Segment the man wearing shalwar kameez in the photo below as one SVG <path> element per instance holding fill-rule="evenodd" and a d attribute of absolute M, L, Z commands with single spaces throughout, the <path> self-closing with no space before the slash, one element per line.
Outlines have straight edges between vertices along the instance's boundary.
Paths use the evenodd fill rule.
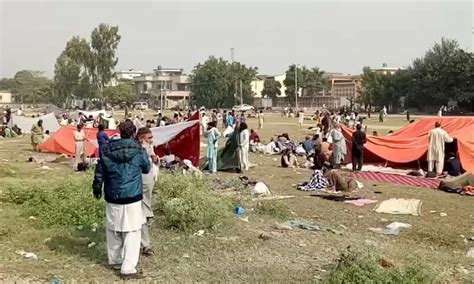
<path fill-rule="evenodd" d="M 221 135 L 217 128 L 216 129 L 216 124 L 215 122 L 211 122 L 208 124 L 208 128 L 204 134 L 207 138 L 207 154 L 209 170 L 210 173 L 216 173 L 217 171 L 217 156 L 218 140 Z"/>
<path fill-rule="evenodd" d="M 441 128 L 440 122 L 435 122 L 435 128 L 429 132 L 429 144 L 427 157 L 428 163 L 428 171 L 432 172 L 434 168 L 434 164 L 436 163 L 436 173 L 441 176 L 443 169 L 444 165 L 445 151 L 445 143 L 449 143 L 453 142 L 453 138 L 449 136 L 447 132 Z"/>
<path fill-rule="evenodd" d="M 75 144 L 75 158 L 74 167 L 77 171 L 79 163 L 84 162 L 85 162 L 85 146 L 84 141 L 87 139 L 83 130 L 83 124 L 78 124 L 77 127 L 77 131 L 76 129 L 73 133 Z"/>
<path fill-rule="evenodd" d="M 43 129 L 42 125 L 43 121 L 41 119 L 36 123 L 38 124 L 34 124 L 31 129 L 31 141 L 33 148 L 34 151 L 37 151 L 37 146 L 43 142 Z"/>
<path fill-rule="evenodd" d="M 132 121 L 127 120 L 119 126 L 121 139 L 112 140 L 101 149 L 99 161 L 96 168 L 93 184 L 93 193 L 96 198 L 100 198 L 102 194 L 102 185 L 104 189 L 104 198 L 106 202 L 106 236 L 108 263 L 115 269 L 120 269 L 121 276 L 125 279 L 141 278 L 142 274 L 136 270 L 139 259 L 142 227 L 146 222 L 142 202 L 143 197 L 142 184 L 142 175 L 150 172 L 151 167 L 148 156 L 142 146 L 133 139 L 136 129 Z"/>
<path fill-rule="evenodd" d="M 338 124 L 334 124 L 334 126 L 330 133 L 332 140 L 333 151 L 332 154 L 332 163 L 334 168 L 340 168 L 340 164 L 344 159 L 344 157 L 346 153 L 346 144 L 345 139 L 340 129 L 340 125 Z"/>
<path fill-rule="evenodd" d="M 154 252 L 152 249 L 150 239 L 150 226 L 154 215 L 151 204 L 152 200 L 152 193 L 155 183 L 155 169 L 154 165 L 148 174 L 142 174 L 143 202 L 143 212 L 146 218 L 146 223 L 142 227 L 142 234 L 141 241 L 142 253 L 146 256 L 150 256 L 154 254 Z M 155 155 L 152 144 L 153 140 L 153 135 L 150 129 L 146 127 L 138 129 L 136 136 L 139 143 L 144 148 L 146 152 L 150 162 L 155 164 L 159 163 L 159 157 Z"/>

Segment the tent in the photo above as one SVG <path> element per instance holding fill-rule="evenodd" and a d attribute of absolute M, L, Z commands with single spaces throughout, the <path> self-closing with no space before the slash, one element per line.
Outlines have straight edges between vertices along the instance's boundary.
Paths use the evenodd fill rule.
<path fill-rule="evenodd" d="M 79 113 L 81 113 L 87 117 L 87 118 L 92 115 L 95 120 L 101 113 L 103 116 L 107 116 L 107 112 L 105 110 L 91 111 L 76 110 L 70 113 L 70 117 L 73 119 L 78 119 L 79 117 Z"/>
<path fill-rule="evenodd" d="M 194 120 L 163 127 L 152 128 L 153 137 L 153 144 L 155 147 L 155 153 L 160 156 L 163 156 L 166 149 L 168 149 L 179 158 L 190 160 L 196 167 L 199 163 L 200 145 L 199 124 L 199 120 Z M 40 151 L 62 154 L 73 156 L 75 152 L 73 133 L 77 127 L 71 126 L 63 126 L 47 140 L 38 147 Z M 96 137 L 98 128 L 83 128 L 84 133 L 89 141 L 85 141 L 85 152 L 86 156 L 93 156 L 97 147 L 97 142 Z M 109 137 L 119 132 L 116 130 L 105 130 Z"/>
<path fill-rule="evenodd" d="M 456 139 L 457 143 L 457 149 L 460 161 L 465 171 L 474 173 L 474 117 L 447 117 L 437 118 L 425 118 L 412 123 L 388 136 L 378 136 L 376 137 L 368 135 L 367 139 L 368 141 L 365 145 L 364 159 L 369 162 L 388 161 L 393 163 L 404 164 L 420 160 L 426 160 L 426 155 L 428 147 L 428 132 L 433 129 L 436 121 L 440 122 L 443 129 L 447 131 L 450 136 Z M 346 139 L 350 142 L 353 130 L 342 126 L 342 132 Z M 348 144 L 348 150 L 352 146 Z"/>
<path fill-rule="evenodd" d="M 67 112 L 67 111 L 56 106 L 57 105 L 49 104 L 45 109 L 45 113 L 55 113 L 53 114 L 57 117 L 60 117 L 62 114 Z"/>
<path fill-rule="evenodd" d="M 238 146 L 240 137 L 239 135 L 239 131 L 236 129 L 229 138 L 226 142 L 225 146 L 218 151 L 217 158 L 217 171 L 240 172 L 240 167 L 238 153 Z M 202 170 L 208 169 L 208 161 L 206 157 L 204 157 L 201 162 L 200 166 Z"/>
<path fill-rule="evenodd" d="M 12 114 L 10 121 L 8 125 L 10 127 L 17 125 L 22 131 L 22 133 L 31 133 L 31 127 L 35 124 L 41 119 L 43 120 L 43 127 L 44 131 L 48 130 L 52 133 L 57 131 L 60 127 L 60 126 L 56 118 L 54 113 L 48 113 L 48 114 L 38 117 L 33 118 L 31 117 L 19 116 Z"/>
<path fill-rule="evenodd" d="M 39 151 L 60 154 L 64 154 L 72 157 L 75 153 L 75 145 L 73 133 L 77 128 L 74 126 L 62 126 L 59 130 L 43 143 L 38 146 Z M 85 141 L 85 153 L 87 157 L 93 156 L 98 146 L 96 137 L 98 130 L 97 128 L 83 128 L 84 133 L 88 140 L 89 141 Z M 106 130 L 109 137 L 113 135 L 119 133 L 115 130 Z"/>

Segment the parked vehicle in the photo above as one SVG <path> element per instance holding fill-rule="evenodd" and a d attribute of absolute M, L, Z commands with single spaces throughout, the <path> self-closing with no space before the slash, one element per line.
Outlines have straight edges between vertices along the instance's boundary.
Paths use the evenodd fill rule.
<path fill-rule="evenodd" d="M 249 111 L 254 110 L 254 107 L 250 105 L 246 104 L 241 104 L 243 105 L 237 105 L 232 108 L 232 110 L 238 112 L 245 111 Z"/>
<path fill-rule="evenodd" d="M 254 100 L 254 104 L 257 108 L 258 109 L 271 109 L 273 105 L 273 102 L 271 98 L 255 98 Z"/>
<path fill-rule="evenodd" d="M 137 110 L 148 110 L 148 103 L 146 102 L 134 102 L 133 104 L 133 108 Z"/>

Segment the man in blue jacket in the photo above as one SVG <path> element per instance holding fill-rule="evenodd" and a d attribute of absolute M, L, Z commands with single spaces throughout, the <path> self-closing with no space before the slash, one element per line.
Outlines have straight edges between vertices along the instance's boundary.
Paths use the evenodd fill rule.
<path fill-rule="evenodd" d="M 142 278 L 142 274 L 137 271 L 137 265 L 139 260 L 142 226 L 146 221 L 142 208 L 143 193 L 141 175 L 149 173 L 151 166 L 145 150 L 133 139 L 136 129 L 132 121 L 128 120 L 119 125 L 121 139 L 111 141 L 103 146 L 100 151 L 100 159 L 96 169 L 92 187 L 94 196 L 99 199 L 102 195 L 102 185 L 104 190 L 104 198 L 106 202 L 106 235 L 108 262 L 115 269 L 120 270 L 122 278 Z"/>

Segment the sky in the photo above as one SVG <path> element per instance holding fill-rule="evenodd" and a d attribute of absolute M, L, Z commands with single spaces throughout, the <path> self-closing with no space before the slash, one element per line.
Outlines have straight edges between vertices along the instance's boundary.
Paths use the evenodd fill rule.
<path fill-rule="evenodd" d="M 265 1 L 157 1 L 46 1 L 0 0 L 0 77 L 12 77 L 17 71 L 26 69 L 44 71 L 49 78 L 53 76 L 55 61 L 70 38 L 76 35 L 89 39 L 93 29 L 100 23 L 118 25 L 121 38 L 117 53 L 119 60 L 116 70 L 134 69 L 150 72 L 159 65 L 164 67 L 183 68 L 189 74 L 195 66 L 212 55 L 230 60 L 231 48 L 235 49 L 234 56 L 235 60 L 258 68 L 260 74 L 283 74 L 291 63 L 320 68 L 328 72 L 339 72 L 347 74 L 360 74 L 364 66 L 381 67 L 384 62 L 390 67 L 405 67 L 443 37 L 457 40 L 462 48 L 472 51 L 473 41 L 473 20 L 474 8 L 471 0 L 426 1 L 422 0 L 374 1 Z"/>

